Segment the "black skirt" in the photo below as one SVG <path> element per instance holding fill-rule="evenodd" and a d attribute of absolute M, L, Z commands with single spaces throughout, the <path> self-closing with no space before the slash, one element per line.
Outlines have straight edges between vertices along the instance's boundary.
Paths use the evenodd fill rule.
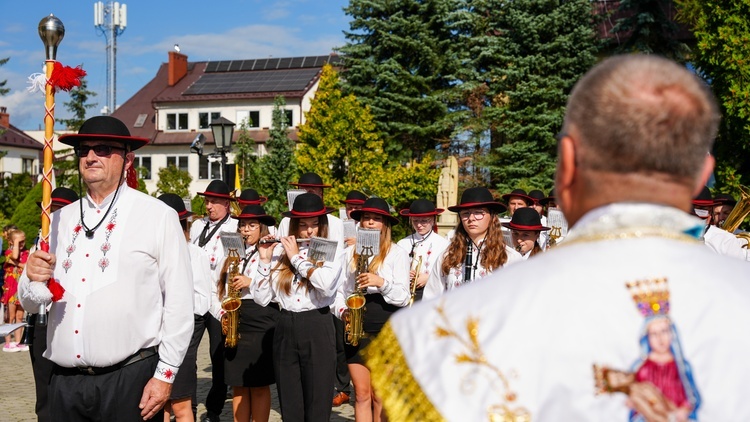
<path fill-rule="evenodd" d="M 360 350 L 364 349 L 380 331 L 386 322 L 394 312 L 400 309 L 400 307 L 386 303 L 382 295 L 378 293 L 374 294 L 366 294 L 366 302 L 363 319 L 363 329 L 365 336 L 359 342 L 356 347 L 345 343 L 345 352 L 348 364 L 358 363 L 363 364 L 364 362 L 360 355 Z"/>
<path fill-rule="evenodd" d="M 192 397 L 196 390 L 197 386 L 197 352 L 205 329 L 203 325 L 198 323 L 200 316 L 194 315 L 194 331 L 188 348 L 186 354 L 174 380 L 170 396 L 170 400 L 177 400 Z"/>
<path fill-rule="evenodd" d="M 258 387 L 267 386 L 275 383 L 273 363 L 273 338 L 279 315 L 278 306 L 274 303 L 264 307 L 257 304 L 252 300 L 243 300 L 240 308 L 239 339 L 235 348 L 226 348 L 224 353 L 225 357 L 224 374 L 226 384 L 230 386 L 249 387 Z"/>

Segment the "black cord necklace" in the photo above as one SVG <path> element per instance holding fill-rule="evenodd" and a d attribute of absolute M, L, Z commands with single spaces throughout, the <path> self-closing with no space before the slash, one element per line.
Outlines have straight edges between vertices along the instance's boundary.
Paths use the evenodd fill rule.
<path fill-rule="evenodd" d="M 100 227 L 107 217 L 112 208 L 116 201 L 117 195 L 122 183 L 124 171 L 125 164 L 123 162 L 123 167 L 113 198 L 101 220 L 92 228 L 89 228 L 86 224 L 84 220 L 83 204 L 83 200 L 79 201 L 80 217 L 82 227 L 83 227 L 86 238 L 92 239 L 96 230 Z M 79 192 L 81 189 L 81 175 L 79 170 Z"/>

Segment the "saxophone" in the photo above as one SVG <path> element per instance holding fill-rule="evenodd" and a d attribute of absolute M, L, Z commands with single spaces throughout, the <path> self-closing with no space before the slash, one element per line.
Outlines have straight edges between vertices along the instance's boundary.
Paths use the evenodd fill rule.
<path fill-rule="evenodd" d="M 415 301 L 417 285 L 417 280 L 420 274 L 422 263 L 422 256 L 419 256 L 415 270 L 415 274 L 414 278 L 410 280 L 410 293 L 411 295 L 408 307 L 411 307 Z"/>
<path fill-rule="evenodd" d="M 345 343 L 356 347 L 360 340 L 364 335 L 363 326 L 364 306 L 366 302 L 365 295 L 365 290 L 355 287 L 355 290 L 352 294 L 347 297 L 346 301 L 346 305 L 348 309 L 348 313 L 344 319 L 345 327 Z M 369 272 L 369 259 L 372 255 L 371 247 L 368 249 L 364 249 L 362 254 L 360 254 L 357 260 L 355 276 L 355 285 L 356 287 L 356 280 L 360 274 Z"/>
<path fill-rule="evenodd" d="M 221 279 L 226 280 L 227 292 L 226 297 L 222 299 L 221 306 L 225 313 L 222 317 L 222 333 L 226 336 L 225 341 L 225 347 L 232 348 L 236 347 L 239 336 L 238 332 L 239 320 L 239 309 L 241 305 L 240 291 L 232 287 L 232 280 L 239 274 L 240 260 L 240 256 L 236 249 L 229 249 L 222 273 L 227 275 Z"/>

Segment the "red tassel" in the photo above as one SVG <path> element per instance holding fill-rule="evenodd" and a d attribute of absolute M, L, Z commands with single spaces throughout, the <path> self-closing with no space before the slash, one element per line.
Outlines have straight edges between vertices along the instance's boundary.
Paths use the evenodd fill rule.
<path fill-rule="evenodd" d="M 48 82 L 52 87 L 54 93 L 58 90 L 69 91 L 73 88 L 81 85 L 80 79 L 86 75 L 86 72 L 82 69 L 80 65 L 76 68 L 72 68 L 68 66 L 63 66 L 60 62 L 55 62 L 51 76 Z"/>
<path fill-rule="evenodd" d="M 131 166 L 126 172 L 126 181 L 127 185 L 133 189 L 138 189 L 138 181 L 137 174 L 134 168 Z"/>
<path fill-rule="evenodd" d="M 52 301 L 55 302 L 59 301 L 63 297 L 65 290 L 61 284 L 57 282 L 53 277 L 48 282 L 48 288 L 52 294 Z M 40 244 L 40 249 L 45 252 L 49 252 L 49 243 L 42 241 Z"/>
<path fill-rule="evenodd" d="M 59 301 L 63 297 L 65 290 L 60 283 L 59 283 L 52 277 L 48 282 L 48 288 L 52 294 L 52 301 L 55 302 Z"/>

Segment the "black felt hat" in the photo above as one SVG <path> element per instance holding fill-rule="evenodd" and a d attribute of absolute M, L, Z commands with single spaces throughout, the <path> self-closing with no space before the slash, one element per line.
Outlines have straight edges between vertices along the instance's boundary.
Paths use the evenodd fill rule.
<path fill-rule="evenodd" d="M 418 199 L 413 201 L 408 209 L 404 209 L 399 212 L 400 215 L 407 217 L 420 217 L 435 216 L 444 212 L 444 209 L 436 208 L 434 204 L 430 201 L 426 199 Z"/>
<path fill-rule="evenodd" d="M 464 209 L 475 208 L 487 208 L 491 211 L 498 213 L 504 212 L 507 208 L 505 205 L 495 200 L 488 189 L 483 187 L 474 187 L 465 190 L 462 194 L 460 202 L 458 205 L 448 207 L 449 210 L 457 213 Z"/>
<path fill-rule="evenodd" d="M 261 205 L 266 202 L 267 202 L 268 198 L 264 196 L 260 196 L 256 190 L 252 189 L 244 189 L 241 193 L 237 199 L 238 203 L 242 206 L 251 205 Z"/>
<path fill-rule="evenodd" d="M 302 175 L 297 183 L 290 183 L 290 185 L 300 187 L 312 187 L 329 188 L 332 186 L 324 184 L 320 176 L 315 173 L 310 172 Z"/>
<path fill-rule="evenodd" d="M 534 203 L 537 203 L 541 204 L 541 201 L 545 198 L 545 194 L 540 190 L 536 189 L 529 191 L 528 196 L 533 199 Z"/>
<path fill-rule="evenodd" d="M 715 205 L 735 205 L 737 204 L 737 200 L 731 195 L 727 194 L 717 194 L 714 198 Z"/>
<path fill-rule="evenodd" d="M 157 198 L 175 210 L 178 214 L 180 220 L 184 220 L 194 214 L 186 209 L 184 201 L 179 195 L 172 193 L 164 193 Z"/>
<path fill-rule="evenodd" d="M 367 196 L 363 193 L 359 191 L 353 190 L 347 194 L 345 201 L 340 201 L 344 204 L 352 204 L 359 205 L 363 204 L 367 200 Z"/>
<path fill-rule="evenodd" d="M 545 231 L 551 229 L 548 227 L 542 226 L 540 217 L 537 211 L 532 208 L 520 208 L 515 211 L 510 222 L 500 224 L 503 226 L 512 230 L 529 231 Z"/>
<path fill-rule="evenodd" d="M 130 152 L 147 145 L 150 139 L 131 136 L 127 126 L 121 121 L 116 118 L 109 116 L 95 116 L 85 121 L 80 128 L 77 134 L 70 134 L 59 136 L 59 142 L 75 147 L 82 141 L 113 141 L 123 143 L 129 146 Z"/>
<path fill-rule="evenodd" d="M 258 204 L 251 204 L 244 207 L 239 215 L 235 216 L 231 216 L 231 218 L 238 219 L 257 219 L 261 223 L 267 226 L 274 226 L 276 223 L 275 218 L 266 214 L 266 212 L 262 206 Z"/>
<path fill-rule="evenodd" d="M 51 204 L 59 207 L 63 207 L 72 203 L 78 200 L 79 198 L 77 193 L 71 189 L 64 187 L 56 187 L 51 193 Z M 41 208 L 41 202 L 37 202 L 37 206 L 38 204 Z"/>
<path fill-rule="evenodd" d="M 228 186 L 224 181 L 220 180 L 212 180 L 209 184 L 204 192 L 198 192 L 197 194 L 202 196 L 209 197 L 213 197 L 231 200 L 235 200 L 235 198 L 230 194 L 230 190 Z"/>
<path fill-rule="evenodd" d="M 391 215 L 390 211 L 390 207 L 384 199 L 377 197 L 372 197 L 365 201 L 361 209 L 352 211 L 350 214 L 352 219 L 359 221 L 363 213 L 367 212 L 380 215 L 387 217 L 391 225 L 399 224 L 399 219 Z"/>
<path fill-rule="evenodd" d="M 555 202 L 556 199 L 555 194 L 555 190 L 554 188 L 549 191 L 549 192 L 547 196 L 540 201 L 541 204 L 546 206 L 547 205 L 551 202 Z"/>
<path fill-rule="evenodd" d="M 708 187 L 704 186 L 700 193 L 692 201 L 692 205 L 700 207 L 709 207 L 717 204 L 712 197 L 710 191 Z"/>
<path fill-rule="evenodd" d="M 334 211 L 333 208 L 325 206 L 321 197 L 313 193 L 308 192 L 300 195 L 294 199 L 293 206 L 291 211 L 282 212 L 282 216 L 290 218 L 303 218 L 316 217 L 322 215 L 328 214 Z"/>
<path fill-rule="evenodd" d="M 504 199 L 507 203 L 511 197 L 517 197 L 521 198 L 525 201 L 528 206 L 532 205 L 535 200 L 527 194 L 525 190 L 521 189 L 514 189 L 511 193 L 502 195 L 503 201 Z"/>

